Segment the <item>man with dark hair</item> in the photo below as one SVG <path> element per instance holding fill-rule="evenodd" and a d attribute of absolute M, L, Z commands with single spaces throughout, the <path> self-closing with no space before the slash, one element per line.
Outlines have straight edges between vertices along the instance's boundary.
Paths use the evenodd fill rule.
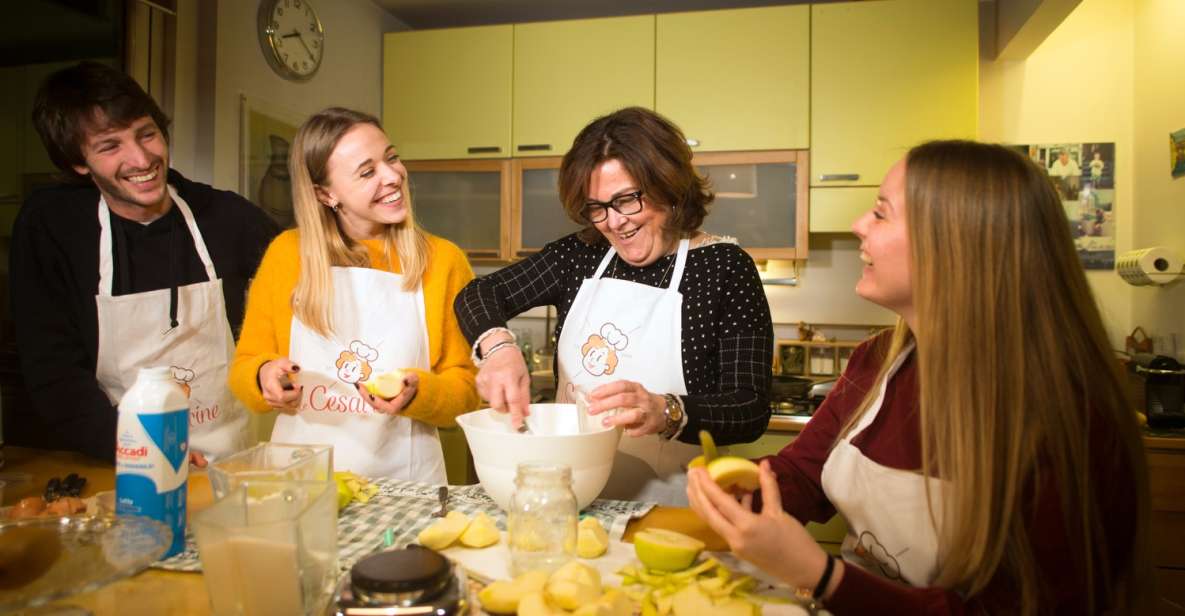
<path fill-rule="evenodd" d="M 29 195 L 14 224 L 10 263 L 12 307 L 23 374 L 34 404 L 32 409 L 5 408 L 6 443 L 72 450 L 111 461 L 117 448 L 116 407 L 142 367 L 169 366 L 190 398 L 190 453 L 221 457 L 248 445 L 247 414 L 226 387 L 226 370 L 234 349 L 233 335 L 241 323 L 247 284 L 278 227 L 260 210 L 236 194 L 188 180 L 169 167 L 168 118 L 134 80 L 113 68 L 85 61 L 50 75 L 35 95 L 33 121 L 52 160 L 71 181 Z"/>

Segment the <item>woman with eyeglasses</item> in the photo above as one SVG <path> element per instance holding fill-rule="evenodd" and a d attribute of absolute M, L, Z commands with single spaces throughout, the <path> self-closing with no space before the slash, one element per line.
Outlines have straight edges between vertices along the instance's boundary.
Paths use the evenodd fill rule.
<path fill-rule="evenodd" d="M 768 424 L 773 335 L 769 309 L 754 262 L 732 239 L 713 236 L 700 230 L 714 196 L 692 164 L 692 154 L 680 129 L 661 116 L 643 108 L 626 108 L 593 121 L 580 132 L 560 165 L 559 192 L 565 212 L 585 229 L 546 245 L 542 251 L 497 272 L 470 282 L 454 303 L 461 328 L 473 346 L 478 392 L 497 410 L 509 413 L 517 426 L 528 412 L 530 376 L 506 321 L 536 306 L 555 306 L 558 315 L 556 364 L 557 402 L 571 402 L 582 392 L 587 395 L 589 413 L 608 425 L 624 428 L 613 472 L 601 497 L 686 505 L 686 463 L 698 453 L 698 431 L 706 428 L 720 444 L 751 442 L 763 434 Z"/>

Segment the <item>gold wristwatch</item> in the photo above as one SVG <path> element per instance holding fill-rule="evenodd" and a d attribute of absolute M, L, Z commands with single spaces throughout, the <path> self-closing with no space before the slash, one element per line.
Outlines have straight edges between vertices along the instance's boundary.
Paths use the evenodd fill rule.
<path fill-rule="evenodd" d="M 664 410 L 664 415 L 666 423 L 664 428 L 660 433 L 661 437 L 668 440 L 673 438 L 678 431 L 682 424 L 684 416 L 684 410 L 680 400 L 675 394 L 664 394 L 666 404 Z"/>

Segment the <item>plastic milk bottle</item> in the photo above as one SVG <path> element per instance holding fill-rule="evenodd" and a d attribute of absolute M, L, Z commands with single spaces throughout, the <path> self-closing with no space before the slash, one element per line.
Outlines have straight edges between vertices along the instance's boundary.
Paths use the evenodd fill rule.
<path fill-rule="evenodd" d="M 188 441 L 189 411 L 187 395 L 173 379 L 170 367 L 141 368 L 135 382 L 120 400 L 116 439 L 116 514 L 121 515 L 137 515 L 152 518 L 161 522 L 172 530 L 173 541 L 165 557 L 182 552 L 185 546 L 186 508 L 188 468 Z"/>

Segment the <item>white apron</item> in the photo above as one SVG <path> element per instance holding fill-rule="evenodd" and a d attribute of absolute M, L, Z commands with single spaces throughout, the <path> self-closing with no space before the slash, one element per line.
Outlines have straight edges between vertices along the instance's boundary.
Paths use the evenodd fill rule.
<path fill-rule="evenodd" d="M 678 290 L 689 250 L 689 240 L 683 239 L 679 244 L 668 288 L 658 288 L 638 283 L 602 277 L 616 251 L 611 247 L 592 277 L 583 281 L 568 314 L 557 346 L 558 362 L 557 402 L 573 402 L 576 385 L 589 393 L 598 386 L 619 380 L 631 380 L 639 383 L 651 393 L 685 395 L 687 391 L 684 380 L 681 348 L 682 296 Z M 687 506 L 685 464 L 701 452 L 698 447 L 652 435 L 621 438 L 611 475 L 601 497 L 605 498 L 656 502 L 663 505 Z"/>
<path fill-rule="evenodd" d="M 896 359 L 880 388 L 878 397 L 854 428 L 835 447 L 824 464 L 821 481 L 825 494 L 845 520 L 849 529 L 841 547 L 844 560 L 890 579 L 907 583 L 916 587 L 931 586 L 938 573 L 938 535 L 927 505 L 925 482 L 929 481 L 936 520 L 941 520 L 943 481 L 927 479 L 919 473 L 887 467 L 870 460 L 852 442 L 853 438 L 873 423 L 883 404 L 888 382 L 913 350 L 909 349 Z"/>
<path fill-rule="evenodd" d="M 447 483 L 444 460 L 436 428 L 420 421 L 379 413 L 360 396 L 354 384 L 395 369 L 415 368 L 426 370 L 430 368 L 423 290 L 402 291 L 403 276 L 370 268 L 332 267 L 334 339 L 326 339 L 305 326 L 296 316 L 292 319 L 289 358 L 302 369 L 293 379 L 302 386 L 302 397 L 296 415 L 278 414 L 271 439 L 275 442 L 333 444 L 335 468 L 375 478 L 391 478 L 437 484 Z"/>
<path fill-rule="evenodd" d="M 187 204 L 169 184 L 172 200 L 184 219 L 209 281 L 177 287 L 177 327 L 169 327 L 170 290 L 166 289 L 116 296 L 112 296 L 113 274 L 113 251 L 109 209 L 104 198 L 100 198 L 98 216 L 100 229 L 98 294 L 95 298 L 99 329 L 96 377 L 113 404 L 117 404 L 134 382 L 140 367 L 170 366 L 176 379 L 189 396 L 190 417 L 189 448 L 213 459 L 234 453 L 248 446 L 248 418 L 246 410 L 227 388 L 227 369 L 234 352 L 234 342 L 226 313 L 222 288 L 201 233 Z"/>

